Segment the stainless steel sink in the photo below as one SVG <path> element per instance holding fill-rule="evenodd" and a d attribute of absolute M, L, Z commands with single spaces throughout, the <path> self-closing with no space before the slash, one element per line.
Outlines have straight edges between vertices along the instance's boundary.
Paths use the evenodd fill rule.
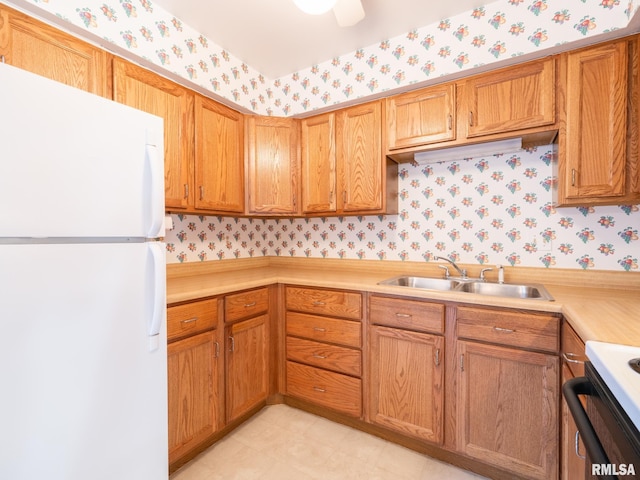
<path fill-rule="evenodd" d="M 471 279 L 447 279 L 427 277 L 411 276 L 404 275 L 395 277 L 379 282 L 382 285 L 398 286 L 430 290 L 463 292 L 491 296 L 528 299 L 536 299 L 549 301 L 553 301 L 553 298 L 542 285 L 532 284 L 505 284 L 494 283 Z"/>
<path fill-rule="evenodd" d="M 417 288 L 433 290 L 454 290 L 460 283 L 459 281 L 437 278 L 413 276 L 399 276 L 379 282 L 379 284 Z"/>
<path fill-rule="evenodd" d="M 469 282 L 460 285 L 459 291 L 483 295 L 530 299 L 538 299 L 552 301 L 553 299 L 543 286 L 539 285 L 500 284 L 498 283 L 476 282 Z"/>

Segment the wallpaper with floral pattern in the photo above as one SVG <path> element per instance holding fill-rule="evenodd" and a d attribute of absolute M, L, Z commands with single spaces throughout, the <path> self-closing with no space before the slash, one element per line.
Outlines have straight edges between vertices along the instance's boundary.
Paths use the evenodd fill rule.
<path fill-rule="evenodd" d="M 96 38 L 118 46 L 131 58 L 140 57 L 250 111 L 263 115 L 289 116 L 381 93 L 525 54 L 542 54 L 545 49 L 625 27 L 640 4 L 640 0 L 498 0 L 476 9 L 371 45 L 364 45 L 356 51 L 349 52 L 281 78 L 269 79 L 226 50 L 216 45 L 215 38 L 207 38 L 150 0 L 0 0 L 10 5 L 35 7 L 57 16 L 62 23 L 70 23 Z"/>
<path fill-rule="evenodd" d="M 464 263 L 521 265 L 538 267 L 637 271 L 640 255 L 640 213 L 638 205 L 553 209 L 552 202 L 554 147 L 547 147 L 519 153 L 421 166 L 404 163 L 399 172 L 399 214 L 390 216 L 348 217 L 274 220 L 173 215 L 174 228 L 166 236 L 169 263 L 272 255 L 379 260 L 430 261 L 436 255 L 445 255 Z M 290 116 L 402 88 L 524 54 L 542 55 L 549 48 L 626 27 L 640 4 L 640 0 L 498 0 L 476 9 L 351 52 L 278 79 L 269 79 L 242 61 L 149 0 L 0 0 L 4 3 L 37 12 L 41 9 L 57 17 L 59 24 L 76 26 L 91 39 L 115 45 L 131 59 L 142 58 L 239 106 L 261 115 Z"/>
<path fill-rule="evenodd" d="M 637 270 L 640 257 L 640 209 L 638 205 L 555 209 L 552 205 L 554 146 L 546 146 L 516 153 L 425 165 L 402 164 L 399 170 L 399 211 L 398 215 L 274 220 L 172 215 L 174 226 L 167 234 L 168 261 L 172 263 L 266 256 L 285 256 L 430 262 L 434 256 L 446 256 L 463 263 L 477 264 L 633 271 Z"/>

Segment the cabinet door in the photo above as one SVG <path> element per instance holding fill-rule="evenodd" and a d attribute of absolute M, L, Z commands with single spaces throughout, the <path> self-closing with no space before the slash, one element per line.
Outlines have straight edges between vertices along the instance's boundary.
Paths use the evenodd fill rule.
<path fill-rule="evenodd" d="M 268 316 L 266 314 L 231 325 L 228 330 L 227 370 L 226 383 L 227 405 L 227 421 L 233 421 L 266 399 L 268 392 L 268 376 L 269 372 L 268 351 Z"/>
<path fill-rule="evenodd" d="M 218 390 L 218 365 L 219 345 L 216 331 L 211 331 L 168 344 L 168 396 L 169 460 L 171 464 L 204 441 L 218 429 L 220 417 L 218 407 L 221 402 Z"/>
<path fill-rule="evenodd" d="M 387 130 L 388 134 L 387 141 L 390 150 L 456 139 L 455 126 L 455 84 L 447 84 L 398 95 L 387 99 L 386 104 Z"/>
<path fill-rule="evenodd" d="M 258 117 L 253 116 L 247 118 L 248 178 L 248 211 L 252 214 L 266 214 L 270 215 L 287 214 L 296 214 L 298 210 L 299 186 L 298 121 L 290 118 Z"/>
<path fill-rule="evenodd" d="M 339 186 L 338 193 L 338 210 L 346 213 L 382 211 L 384 207 L 383 202 L 386 193 L 382 191 L 385 187 L 386 163 L 382 150 L 381 132 L 382 110 L 382 102 L 378 101 L 341 110 L 337 115 L 337 129 L 336 138 Z"/>
<path fill-rule="evenodd" d="M 586 458 L 586 449 L 579 436 L 577 426 L 569 409 L 566 402 L 563 397 L 562 404 L 562 419 L 561 458 L 562 471 L 561 480 L 585 480 Z M 562 384 L 574 377 L 569 368 L 565 365 L 562 366 Z"/>
<path fill-rule="evenodd" d="M 101 50 L 23 14 L 0 5 L 0 54 L 8 64 L 86 91 L 110 98 L 108 67 L 111 55 Z"/>
<path fill-rule="evenodd" d="M 164 118 L 165 164 L 165 205 L 167 209 L 176 208 L 187 208 L 193 204 L 193 94 L 188 90 L 147 70 L 119 59 L 114 58 L 114 99 L 119 102 Z"/>
<path fill-rule="evenodd" d="M 394 429 L 411 436 L 437 443 L 443 443 L 443 409 L 444 339 L 440 336 L 407 331 L 392 328 L 373 326 L 370 331 L 371 348 L 370 353 L 370 362 L 371 373 L 370 404 L 371 420 L 375 423 Z"/>
<path fill-rule="evenodd" d="M 243 115 L 214 101 L 198 95 L 195 99 L 195 183 L 197 189 L 195 193 L 195 209 L 213 210 L 217 212 L 244 213 L 244 120 Z"/>
<path fill-rule="evenodd" d="M 475 76 L 463 83 L 464 87 L 468 117 L 467 122 L 467 136 L 472 137 L 542 126 L 555 123 L 555 59 L 549 58 L 483 75 Z"/>
<path fill-rule="evenodd" d="M 305 119 L 301 121 L 301 166 L 302 188 L 302 213 L 331 213 L 336 211 L 336 160 L 335 137 L 335 113 L 331 113 Z"/>
<path fill-rule="evenodd" d="M 622 196 L 625 192 L 626 140 L 627 130 L 627 43 L 622 41 L 567 54 L 567 104 L 566 146 L 561 153 L 565 155 L 565 167 L 560 173 L 560 180 L 567 198 L 593 198 Z"/>
<path fill-rule="evenodd" d="M 556 356 L 470 342 L 458 341 L 458 396 L 457 435 L 458 449 L 466 455 L 525 477 L 544 480 L 558 477 L 558 443 L 559 361 Z"/>

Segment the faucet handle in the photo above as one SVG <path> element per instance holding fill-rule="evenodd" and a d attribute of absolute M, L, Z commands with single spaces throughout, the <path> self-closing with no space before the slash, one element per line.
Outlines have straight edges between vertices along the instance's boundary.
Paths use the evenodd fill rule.
<path fill-rule="evenodd" d="M 480 272 L 480 279 L 481 281 L 485 281 L 485 272 L 494 270 L 491 268 L 482 268 Z"/>
<path fill-rule="evenodd" d="M 445 278 L 449 278 L 450 277 L 450 273 L 448 267 L 449 266 L 442 265 L 438 265 L 438 267 L 445 270 Z"/>

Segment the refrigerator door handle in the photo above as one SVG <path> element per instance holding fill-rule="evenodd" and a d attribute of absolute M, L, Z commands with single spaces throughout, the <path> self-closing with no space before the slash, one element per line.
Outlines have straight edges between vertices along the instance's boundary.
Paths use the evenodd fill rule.
<path fill-rule="evenodd" d="M 147 238 L 155 238 L 163 236 L 164 206 L 164 169 L 163 162 L 156 145 L 147 144 L 145 150 L 145 160 L 147 163 L 149 173 L 147 179 L 150 189 L 151 200 L 148 213 L 151 223 L 147 231 Z"/>
<path fill-rule="evenodd" d="M 165 276 L 166 270 L 166 261 L 164 249 L 164 244 L 158 242 L 148 244 L 150 254 L 152 261 L 152 296 L 153 294 L 152 304 L 153 308 L 148 320 L 149 351 L 154 351 L 159 347 L 160 335 L 164 322 L 166 307 L 166 280 Z"/>

